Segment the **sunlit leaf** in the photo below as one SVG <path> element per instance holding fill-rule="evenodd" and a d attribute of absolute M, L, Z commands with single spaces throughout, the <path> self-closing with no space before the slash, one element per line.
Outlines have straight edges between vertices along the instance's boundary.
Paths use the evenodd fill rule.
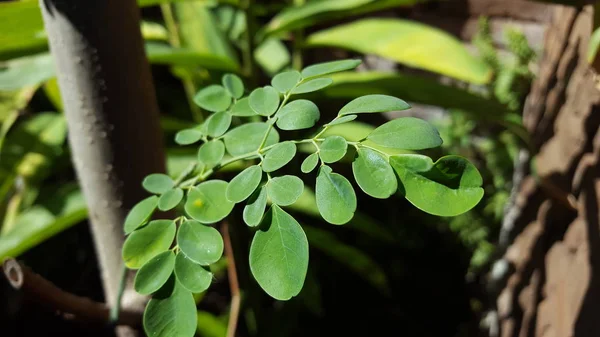
<path fill-rule="evenodd" d="M 146 307 L 143 318 L 143 324 L 145 332 L 148 336 L 159 337 L 193 337 L 195 333 L 197 324 L 196 305 L 192 294 L 176 281 L 173 275 L 167 282 L 153 297 L 149 302 Z"/>
<path fill-rule="evenodd" d="M 145 223 L 150 217 L 156 208 L 158 203 L 158 196 L 151 196 L 137 203 L 129 212 L 125 219 L 124 224 L 124 230 L 127 235 Z"/>
<path fill-rule="evenodd" d="M 269 116 L 276 112 L 279 105 L 280 99 L 278 91 L 274 88 L 270 86 L 266 86 L 264 87 L 255 89 L 249 96 L 249 104 L 252 109 L 258 114 L 264 116 Z"/>
<path fill-rule="evenodd" d="M 160 289 L 168 280 L 171 275 L 172 275 L 175 263 L 175 254 L 171 251 L 168 251 L 161 253 L 152 258 L 140 268 L 136 275 L 134 283 L 134 287 L 137 292 L 144 295 L 148 295 L 153 293 Z"/>
<path fill-rule="evenodd" d="M 405 110 L 411 108 L 408 104 L 402 100 L 392 96 L 375 94 L 373 95 L 368 95 L 359 97 L 346 104 L 339 112 L 340 116 L 360 113 L 374 113 Z"/>
<path fill-rule="evenodd" d="M 302 162 L 301 167 L 301 171 L 304 173 L 308 173 L 314 170 L 314 169 L 317 165 L 319 160 L 319 156 L 318 153 L 312 153 Z"/>
<path fill-rule="evenodd" d="M 385 199 L 391 196 L 397 189 L 397 179 L 393 170 L 385 157 L 377 152 L 367 148 L 359 148 L 355 159 L 352 164 L 353 173 L 356 181 L 361 189 L 367 194 L 375 198 Z"/>
<path fill-rule="evenodd" d="M 192 292 L 197 293 L 202 292 L 208 289 L 212 281 L 213 274 L 205 267 L 196 263 L 187 257 L 182 253 L 178 253 L 176 259 L 174 269 L 177 280 L 183 287 Z"/>
<path fill-rule="evenodd" d="M 309 80 L 299 85 L 294 89 L 292 91 L 293 94 L 301 94 L 308 93 L 320 90 L 332 84 L 333 80 L 329 78 L 318 78 Z"/>
<path fill-rule="evenodd" d="M 303 191 L 304 185 L 302 180 L 296 176 L 288 175 L 283 175 L 285 176 L 276 177 L 270 180 L 267 184 L 267 192 L 269 197 L 273 203 L 282 206 L 287 206 L 293 204 L 299 198 Z"/>
<path fill-rule="evenodd" d="M 261 228 L 254 236 L 250 250 L 250 268 L 253 275 L 263 290 L 272 297 L 279 300 L 287 300 L 297 295 L 301 290 L 306 276 L 308 265 L 308 242 L 303 230 L 295 219 L 276 205 L 274 204 L 263 220 Z"/>
<path fill-rule="evenodd" d="M 227 110 L 231 103 L 232 98 L 229 94 L 225 89 L 225 88 L 219 85 L 209 85 L 198 92 L 194 97 L 194 101 L 197 105 L 206 110 L 213 112 L 219 112 Z"/>
<path fill-rule="evenodd" d="M 347 149 L 347 143 L 344 137 L 338 136 L 328 136 L 323 142 L 320 146 L 320 150 L 319 154 L 324 163 L 332 163 L 338 161 L 343 158 L 346 153 Z"/>
<path fill-rule="evenodd" d="M 291 102 L 285 105 L 277 114 L 278 118 L 276 124 L 281 130 L 293 130 L 306 129 L 314 126 L 320 117 L 320 113 L 318 107 L 311 101 L 300 99 Z"/>
<path fill-rule="evenodd" d="M 227 151 L 233 156 L 238 156 L 258 150 L 263 138 L 269 127 L 266 123 L 255 122 L 241 125 L 231 130 L 224 136 L 224 140 Z M 279 135 L 273 127 L 270 131 L 266 141 L 265 146 L 273 145 L 279 141 Z"/>
<path fill-rule="evenodd" d="M 277 170 L 284 166 L 291 161 L 294 157 L 296 153 L 296 144 L 290 141 L 284 141 L 286 142 L 279 143 L 273 146 L 264 156 L 262 163 L 262 170 L 265 172 L 272 172 Z"/>
<path fill-rule="evenodd" d="M 222 79 L 222 84 L 228 92 L 233 98 L 238 99 L 242 97 L 244 93 L 244 85 L 240 77 L 234 74 L 225 74 Z"/>
<path fill-rule="evenodd" d="M 148 175 L 143 181 L 142 185 L 144 189 L 151 193 L 160 194 L 164 193 L 174 187 L 174 182 L 169 175 L 158 173 Z"/>
<path fill-rule="evenodd" d="M 224 244 L 220 233 L 215 228 L 204 225 L 196 221 L 186 221 L 181 225 L 177 234 L 177 244 L 181 251 L 190 259 L 196 263 L 206 266 L 216 262 L 220 259 L 223 253 Z"/>
<path fill-rule="evenodd" d="M 298 83 L 301 79 L 301 74 L 297 71 L 294 70 L 290 71 L 286 71 L 275 75 L 271 81 L 271 85 L 281 93 L 286 93 L 293 89 Z"/>
<path fill-rule="evenodd" d="M 209 169 L 214 167 L 219 164 L 223 157 L 225 153 L 225 146 L 221 140 L 213 140 L 203 144 L 198 151 L 198 160 L 205 165 L 206 168 Z"/>
<path fill-rule="evenodd" d="M 153 257 L 169 249 L 175 237 L 176 229 L 175 221 L 169 220 L 154 220 L 142 228 L 135 231 L 128 236 L 123 246 L 122 252 L 122 256 L 126 266 L 131 269 L 138 269 Z"/>
<path fill-rule="evenodd" d="M 307 67 L 302 70 L 301 74 L 304 79 L 307 79 L 312 77 L 316 77 L 342 71 L 349 70 L 356 68 L 361 62 L 360 60 L 349 59 L 347 60 L 343 60 L 333 61 L 322 63 L 312 65 Z"/>
<path fill-rule="evenodd" d="M 261 169 L 259 165 L 254 165 L 245 169 L 232 179 L 229 183 L 227 187 L 226 194 L 228 200 L 232 202 L 237 203 L 242 201 L 248 198 L 256 189 L 260 183 L 263 174 Z"/>
<path fill-rule="evenodd" d="M 407 155 L 390 156 L 390 164 L 396 172 L 400 181 L 398 189 L 414 206 L 428 213 L 441 216 L 455 216 L 463 213 L 476 206 L 483 196 L 482 178 L 475 166 L 463 158 L 456 156 L 444 156 L 434 163 L 431 158 L 421 155 Z"/>
<path fill-rule="evenodd" d="M 357 207 L 357 201 L 355 193 L 349 181 L 343 176 L 332 172 L 331 168 L 325 165 L 320 168 L 317 178 L 315 191 L 317 207 L 323 218 L 328 222 L 334 224 L 344 224 L 351 220 Z"/>
<path fill-rule="evenodd" d="M 442 144 L 442 140 L 437 130 L 430 124 L 424 120 L 412 117 L 401 117 L 388 122 L 378 127 L 368 135 L 367 139 L 380 146 L 399 149 L 412 150 L 419 150 L 437 147 Z"/>
<path fill-rule="evenodd" d="M 218 222 L 227 216 L 233 210 L 234 203 L 227 200 L 226 196 L 227 182 L 220 180 L 208 180 L 189 190 L 185 206 L 186 212 L 194 219 L 207 224 Z"/>
<path fill-rule="evenodd" d="M 180 188 L 175 188 L 166 192 L 159 198 L 158 202 L 158 206 L 159 210 L 163 211 L 167 211 L 172 209 L 176 207 L 180 203 L 183 198 L 184 194 L 183 190 Z"/>
<path fill-rule="evenodd" d="M 245 223 L 249 226 L 254 227 L 259 225 L 265 211 L 267 202 L 267 190 L 265 186 L 261 186 L 258 190 L 256 190 L 253 194 L 248 200 L 246 205 L 243 211 L 243 219 Z"/>

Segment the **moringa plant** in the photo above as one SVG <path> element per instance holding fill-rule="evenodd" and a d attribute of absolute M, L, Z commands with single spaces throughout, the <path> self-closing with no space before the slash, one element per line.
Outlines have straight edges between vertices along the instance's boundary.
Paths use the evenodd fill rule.
<path fill-rule="evenodd" d="M 312 65 L 299 71 L 285 71 L 273 77 L 271 85 L 255 89 L 246 97 L 243 81 L 233 73 L 223 76 L 221 85 L 210 85 L 199 91 L 194 100 L 201 108 L 213 112 L 200 126 L 178 132 L 175 141 L 183 146 L 201 142 L 196 163 L 174 180 L 163 174 L 152 174 L 143 179 L 143 187 L 154 195 L 143 200 L 133 207 L 125 220 L 124 229 L 127 236 L 122 253 L 126 266 L 137 271 L 134 285 L 137 292 L 152 296 L 145 310 L 144 327 L 149 336 L 193 336 L 196 330 L 196 307 L 193 294 L 208 290 L 213 277 L 209 267 L 223 256 L 224 243 L 221 233 L 210 225 L 224 220 L 238 203 L 244 203 L 243 218 L 245 224 L 255 230 L 249 253 L 249 262 L 251 273 L 263 290 L 276 300 L 287 300 L 299 294 L 304 284 L 309 258 L 308 240 L 300 224 L 284 208 L 298 200 L 304 189 L 304 180 L 294 175 L 281 175 L 277 172 L 298 154 L 297 145 L 304 144 L 313 149 L 302 163 L 299 171 L 306 174 L 317 169 L 315 192 L 317 208 L 323 219 L 331 224 L 342 225 L 351 220 L 357 208 L 357 199 L 353 186 L 345 176 L 334 172 L 330 165 L 341 160 L 347 153 L 354 154 L 352 169 L 355 181 L 362 191 L 371 197 L 383 199 L 399 193 L 420 210 L 440 216 L 453 216 L 466 212 L 479 202 L 483 194 L 482 179 L 476 168 L 465 159 L 457 156 L 445 156 L 434 162 L 431 158 L 411 152 L 440 146 L 442 141 L 437 130 L 426 121 L 410 117 L 394 119 L 376 128 L 364 139 L 354 142 L 338 135 L 324 136 L 331 126 L 353 121 L 359 114 L 404 110 L 411 107 L 403 100 L 387 95 L 368 95 L 357 98 L 343 106 L 336 116 L 310 138 L 280 141 L 280 132 L 313 128 L 320 118 L 320 110 L 312 101 L 293 97 L 325 88 L 334 81 L 324 75 L 353 69 L 359 65 L 360 60 L 343 60 Z M 228 182 L 213 177 L 222 167 L 243 160 L 246 168 Z M 174 219 L 150 220 L 156 209 L 179 213 Z M 230 129 L 234 115 L 248 121 Z"/>

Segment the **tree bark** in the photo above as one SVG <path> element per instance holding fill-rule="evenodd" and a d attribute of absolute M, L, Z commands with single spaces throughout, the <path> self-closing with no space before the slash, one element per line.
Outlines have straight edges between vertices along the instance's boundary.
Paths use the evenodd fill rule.
<path fill-rule="evenodd" d="M 118 291 L 122 265 L 121 248 L 124 237 L 122 226 L 124 218 L 131 207 L 146 196 L 140 185 L 144 176 L 150 173 L 165 171 L 165 158 L 159 122 L 159 114 L 149 66 L 144 53 L 143 42 L 139 28 L 140 14 L 135 0 L 39 0 L 52 54 L 58 71 L 58 79 L 69 130 L 69 141 L 78 178 L 88 206 L 91 228 L 100 265 L 106 301 L 114 306 Z M 122 304 L 126 307 L 143 306 L 143 299 L 131 291 L 125 291 Z"/>
<path fill-rule="evenodd" d="M 504 280 L 497 301 L 500 336 L 600 336 L 600 320 L 596 317 L 600 307 L 600 232 L 599 228 L 600 158 L 600 92 L 596 86 L 596 77 L 586 59 L 587 50 L 593 27 L 593 5 L 580 8 L 554 6 L 552 19 L 547 28 L 544 53 L 541 57 L 540 70 L 527 101 L 524 113 L 524 122 L 531 134 L 536 157 L 535 162 L 538 177 L 530 173 L 521 183 L 515 206 L 519 210 L 512 225 L 511 242 L 502 260 L 511 272 L 503 277 L 492 276 Z M 574 210 L 560 202 L 555 193 L 561 193 L 566 198 L 574 199 Z M 553 196 L 537 182 L 541 180 L 549 182 L 555 187 Z"/>

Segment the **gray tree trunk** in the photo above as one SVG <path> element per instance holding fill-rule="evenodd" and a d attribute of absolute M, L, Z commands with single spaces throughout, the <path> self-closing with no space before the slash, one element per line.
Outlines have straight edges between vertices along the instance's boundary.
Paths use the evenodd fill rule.
<path fill-rule="evenodd" d="M 69 130 L 69 140 L 76 170 L 89 210 L 91 228 L 101 269 L 101 275 L 107 303 L 113 305 L 117 295 L 122 266 L 121 251 L 123 236 L 122 224 L 128 210 L 146 195 L 141 188 L 142 178 L 149 173 L 165 171 L 165 158 L 159 123 L 159 114 L 149 66 L 144 54 L 143 43 L 139 26 L 140 14 L 135 0 L 39 0 L 52 53 L 58 70 L 58 79 Z M 125 291 L 122 305 L 127 307 L 143 306 L 143 298 L 136 297 L 134 291 Z"/>

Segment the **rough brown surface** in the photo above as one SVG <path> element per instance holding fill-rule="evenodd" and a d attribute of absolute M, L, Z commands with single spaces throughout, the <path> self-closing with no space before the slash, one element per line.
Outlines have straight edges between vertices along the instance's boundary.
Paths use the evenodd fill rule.
<path fill-rule="evenodd" d="M 510 337 L 539 336 L 549 337 L 600 336 L 600 321 L 597 317 L 600 307 L 600 237 L 598 218 L 600 183 L 600 172 L 598 168 L 600 149 L 597 133 L 600 122 L 600 94 L 595 85 L 595 75 L 585 60 L 589 38 L 593 28 L 593 9 L 589 6 L 580 10 L 564 7 L 555 7 L 546 34 L 545 48 L 538 77 L 534 83 L 525 108 L 525 123 L 532 135 L 533 145 L 538 152 L 536 166 L 540 178 L 549 182 L 564 196 L 573 195 L 576 199 L 576 210 L 570 209 L 552 197 L 529 177 L 523 182 L 517 204 L 522 210 L 515 222 L 516 236 L 503 257 L 513 265 L 513 271 L 499 295 L 497 305 L 502 336 Z"/>

